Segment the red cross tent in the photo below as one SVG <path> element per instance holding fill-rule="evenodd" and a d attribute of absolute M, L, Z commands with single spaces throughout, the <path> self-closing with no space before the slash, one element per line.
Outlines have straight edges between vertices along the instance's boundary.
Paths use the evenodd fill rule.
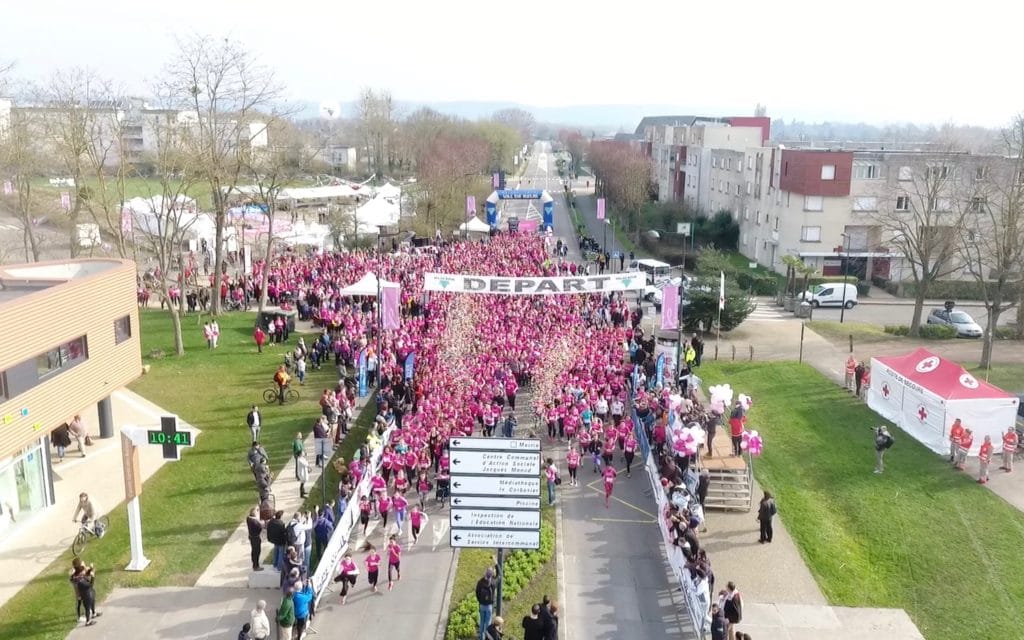
<path fill-rule="evenodd" d="M 1002 433 L 1015 423 L 1018 401 L 1017 397 L 973 376 L 959 365 L 921 348 L 902 356 L 872 358 L 868 403 L 870 408 L 898 426 L 937 453 L 949 453 L 948 432 L 955 419 L 960 418 L 963 425 L 971 429 L 974 437 L 970 455 L 976 455 L 985 435 L 991 436 L 996 452 L 1000 450 Z"/>

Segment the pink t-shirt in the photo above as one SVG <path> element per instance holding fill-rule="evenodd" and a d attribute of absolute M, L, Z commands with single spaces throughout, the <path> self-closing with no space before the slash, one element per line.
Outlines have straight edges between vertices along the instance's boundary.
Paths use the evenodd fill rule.
<path fill-rule="evenodd" d="M 419 528 L 423 522 L 425 515 L 422 511 L 415 511 L 410 514 L 410 521 L 413 527 Z"/>
<path fill-rule="evenodd" d="M 368 555 L 365 560 L 366 565 L 369 572 L 377 571 L 381 562 L 381 556 L 375 552 Z"/>
<path fill-rule="evenodd" d="M 397 543 L 393 543 L 388 545 L 389 564 L 399 564 L 401 557 L 401 547 Z"/>
<path fill-rule="evenodd" d="M 354 561 L 350 559 L 343 559 L 340 564 L 340 573 L 344 575 L 353 574 L 356 570 L 356 565 Z"/>
<path fill-rule="evenodd" d="M 617 475 L 617 471 L 612 466 L 606 466 L 602 473 L 605 485 L 612 485 L 614 482 Z"/>
<path fill-rule="evenodd" d="M 396 511 L 405 510 L 408 506 L 408 500 L 404 497 L 400 495 L 396 495 L 396 496 L 392 498 L 392 503 L 393 507 Z"/>

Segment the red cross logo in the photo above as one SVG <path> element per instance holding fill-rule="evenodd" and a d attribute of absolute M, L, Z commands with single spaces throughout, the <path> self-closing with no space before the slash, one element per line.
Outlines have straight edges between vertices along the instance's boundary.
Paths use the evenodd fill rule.
<path fill-rule="evenodd" d="M 882 391 L 884 397 L 888 398 L 888 397 L 890 393 L 890 389 L 887 384 L 883 384 Z"/>
<path fill-rule="evenodd" d="M 918 414 L 920 419 L 922 422 L 926 420 L 928 414 L 926 410 L 923 406 L 923 405 L 919 407 L 919 409 Z"/>

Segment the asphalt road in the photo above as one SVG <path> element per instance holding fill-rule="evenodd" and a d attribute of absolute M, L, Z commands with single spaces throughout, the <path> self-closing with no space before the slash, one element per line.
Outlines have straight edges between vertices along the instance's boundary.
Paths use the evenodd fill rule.
<path fill-rule="evenodd" d="M 909 324 L 913 314 L 914 304 L 911 300 L 889 298 L 885 300 L 870 298 L 861 298 L 861 303 L 845 312 L 844 321 L 862 322 L 880 326 L 896 324 Z M 983 303 L 966 302 L 958 305 L 958 309 L 968 314 L 983 328 L 989 319 Z M 840 311 L 839 307 L 820 307 L 814 311 L 814 320 L 840 320 Z M 999 319 L 999 326 L 1004 326 L 1016 320 L 1016 310 L 1002 313 Z M 924 319 L 932 308 L 941 308 L 942 304 L 937 301 L 926 301 L 923 313 Z M 764 302 L 759 302 L 759 306 L 767 306 Z"/>

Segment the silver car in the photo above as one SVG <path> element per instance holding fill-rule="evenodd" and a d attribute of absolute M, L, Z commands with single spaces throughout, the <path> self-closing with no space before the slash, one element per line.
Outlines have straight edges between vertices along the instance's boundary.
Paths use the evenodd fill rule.
<path fill-rule="evenodd" d="M 971 316 L 964 312 L 957 310 L 948 311 L 942 308 L 934 308 L 927 317 L 927 324 L 936 324 L 949 326 L 955 329 L 957 337 L 978 338 L 982 336 L 983 330 L 974 320 Z"/>

